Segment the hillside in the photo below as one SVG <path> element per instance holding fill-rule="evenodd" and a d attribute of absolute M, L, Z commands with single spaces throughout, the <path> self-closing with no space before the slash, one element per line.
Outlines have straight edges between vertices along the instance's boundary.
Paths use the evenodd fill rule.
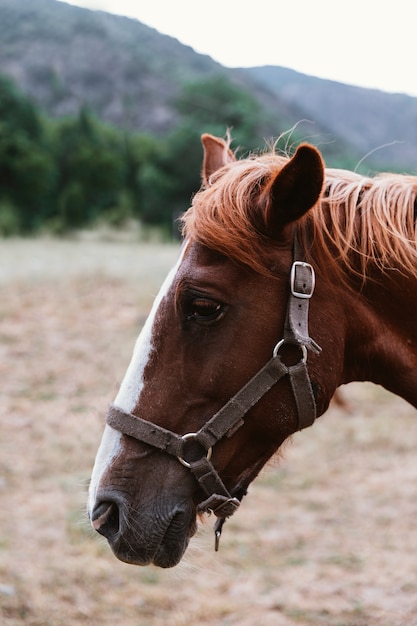
<path fill-rule="evenodd" d="M 266 66 L 244 70 L 289 103 L 297 107 L 302 105 L 308 109 L 309 118 L 321 125 L 326 125 L 330 133 L 342 138 L 348 143 L 353 145 L 362 156 L 374 151 L 370 160 L 382 167 L 395 165 L 399 169 L 417 171 L 417 99 L 403 94 L 391 94 L 377 90 L 365 89 L 328 80 L 324 80 L 309 76 L 281 67 Z"/>
<path fill-rule="evenodd" d="M 15 80 L 21 89 L 28 94 L 52 116 L 75 115 L 85 103 L 102 118 L 120 126 L 162 132 L 173 125 L 172 108 L 169 103 L 182 80 L 222 70 L 210 58 L 194 53 L 192 49 L 178 44 L 176 40 L 161 34 L 137 21 L 96 11 L 90 11 L 52 0 L 0 0 L 0 71 Z"/>
<path fill-rule="evenodd" d="M 175 128 L 178 118 L 172 103 L 184 83 L 220 75 L 226 76 L 235 83 L 252 91 L 254 80 L 248 75 L 224 68 L 207 56 L 195 53 L 193 49 L 135 20 L 98 11 L 92 11 L 52 0 L 0 0 L 0 72 L 12 78 L 25 93 L 29 95 L 52 116 L 76 115 L 82 105 L 86 105 L 100 117 L 120 127 L 160 134 Z M 257 85 L 256 90 L 272 126 L 279 124 L 274 130 L 275 135 L 293 125 L 300 117 L 297 112 L 265 87 Z"/>
<path fill-rule="evenodd" d="M 366 160 L 365 169 L 381 168 L 415 170 L 417 162 L 417 99 L 353 87 L 304 75 L 279 67 L 269 67 L 246 69 L 228 69 L 173 38 L 163 35 L 136 20 L 84 9 L 53 0 L 0 0 L 0 73 L 9 77 L 44 110 L 53 117 L 76 115 L 82 106 L 86 106 L 103 119 L 121 128 L 163 136 L 178 126 L 178 114 L 173 103 L 186 82 L 224 76 L 256 97 L 262 108 L 264 123 L 259 135 L 259 144 L 288 130 L 301 121 L 296 137 L 312 141 L 321 148 L 329 165 L 339 166 L 341 162 L 355 166 L 367 153 L 393 141 L 402 142 L 373 154 Z"/>
<path fill-rule="evenodd" d="M 53 0 L 0 0 L 0 73 L 12 78 L 23 91 L 51 116 L 58 117 L 77 114 L 85 104 L 101 118 L 117 126 L 131 130 L 149 132 L 161 136 L 178 126 L 178 116 L 173 103 L 185 82 L 224 75 L 232 82 L 255 96 L 264 112 L 264 123 L 259 136 L 259 146 L 266 139 L 280 135 L 308 116 L 303 108 L 287 102 L 246 71 L 226 69 L 207 56 L 195 53 L 193 49 L 132 19 L 84 9 Z M 325 156 L 337 164 L 339 157 L 346 161 L 346 155 L 352 155 L 352 163 L 358 156 L 354 149 L 333 136 L 329 139 L 326 129 L 317 124 L 300 125 L 300 135 L 307 137 L 314 135 L 314 140 L 325 146 Z"/>

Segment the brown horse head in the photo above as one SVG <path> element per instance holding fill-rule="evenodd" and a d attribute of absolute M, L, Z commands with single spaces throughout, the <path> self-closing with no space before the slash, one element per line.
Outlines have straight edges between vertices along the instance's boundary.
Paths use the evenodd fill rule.
<path fill-rule="evenodd" d="M 226 141 L 204 134 L 203 186 L 183 219 L 185 238 L 178 262 L 165 281 L 136 344 L 134 354 L 118 394 L 96 458 L 89 494 L 89 512 L 94 528 L 106 536 L 117 558 L 132 563 L 170 567 L 179 562 L 196 528 L 196 512 L 211 509 L 210 491 L 223 490 L 226 502 L 238 502 L 265 463 L 306 418 L 313 404 L 316 415 L 324 413 L 337 386 L 355 377 L 367 377 L 354 360 L 364 354 L 363 338 L 374 321 L 368 307 L 338 277 L 337 268 L 329 269 L 329 262 L 337 253 L 338 240 L 329 236 L 333 209 L 321 198 L 324 176 L 323 159 L 314 147 L 302 144 L 290 159 L 271 154 L 236 161 Z M 294 291 L 294 242 L 298 232 L 302 253 L 313 266 L 316 255 L 318 279 L 308 312 L 302 285 Z M 285 354 L 278 354 L 281 372 L 254 401 L 247 401 L 236 395 L 260 371 L 263 383 L 274 367 L 279 343 L 290 327 L 294 341 L 285 342 Z M 347 358 L 346 344 L 351 335 L 351 308 L 355 305 L 363 321 Z M 222 407 L 235 398 L 233 411 L 222 414 Z M 300 268 L 310 276 L 310 265 L 300 258 Z M 206 427 L 220 411 L 223 416 L 211 429 Z M 330 238 L 326 254 L 317 248 Z M 320 231 L 316 224 L 318 210 L 322 221 Z M 227 508 L 218 516 L 224 518 L 231 513 Z M 185 442 L 191 445 L 185 461 Z M 314 342 L 307 334 L 307 320 Z M 315 286 L 309 285 L 307 297 Z M 191 443 L 184 435 L 191 433 Z"/>

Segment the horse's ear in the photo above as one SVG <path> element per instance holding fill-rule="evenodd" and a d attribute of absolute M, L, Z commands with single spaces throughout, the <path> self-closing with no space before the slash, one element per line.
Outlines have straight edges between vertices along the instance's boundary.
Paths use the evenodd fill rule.
<path fill-rule="evenodd" d="M 201 137 L 204 151 L 204 155 L 202 171 L 202 179 L 205 186 L 209 186 L 210 176 L 223 166 L 235 161 L 235 157 L 227 144 L 223 139 L 215 137 L 209 134 L 203 134 Z"/>
<path fill-rule="evenodd" d="M 320 152 L 312 146 L 307 144 L 301 144 L 292 158 L 280 171 L 267 190 L 269 197 L 264 217 L 269 236 L 278 235 L 286 225 L 299 219 L 315 205 L 320 197 L 323 185 L 324 175 L 324 165 Z"/>

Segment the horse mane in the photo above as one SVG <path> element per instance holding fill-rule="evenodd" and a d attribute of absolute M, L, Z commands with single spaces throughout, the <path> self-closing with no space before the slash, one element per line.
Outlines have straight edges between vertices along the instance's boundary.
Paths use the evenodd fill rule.
<path fill-rule="evenodd" d="M 310 249 L 314 249 L 314 259 L 319 269 L 326 273 L 333 270 L 340 275 L 351 270 L 365 281 L 371 262 L 385 271 L 393 268 L 414 273 L 417 261 L 417 238 L 416 217 L 417 177 L 397 174 L 380 174 L 370 178 L 346 170 L 326 169 L 324 190 L 321 200 L 299 221 L 299 231 L 308 257 Z M 253 216 L 262 196 L 262 191 L 288 161 L 288 157 L 271 152 L 239 160 L 225 166 L 212 175 L 208 186 L 202 189 L 194 196 L 191 208 L 182 217 L 184 235 L 205 245 L 263 274 L 271 274 L 271 257 L 274 245 L 258 230 Z"/>
<path fill-rule="evenodd" d="M 357 274 L 365 281 L 368 267 L 374 265 L 384 272 L 394 269 L 414 274 L 417 260 L 417 232 L 416 221 L 417 199 L 417 177 L 405 175 L 388 173 L 379 174 L 374 177 L 366 177 L 349 171 L 326 169 L 325 196 L 309 218 L 319 245 L 318 249 L 323 252 L 327 259 L 332 258 L 332 263 Z"/>

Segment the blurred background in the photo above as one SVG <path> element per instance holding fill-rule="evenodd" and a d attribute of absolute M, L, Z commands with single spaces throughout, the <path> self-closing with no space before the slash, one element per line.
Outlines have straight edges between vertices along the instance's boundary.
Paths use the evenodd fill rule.
<path fill-rule="evenodd" d="M 354 169 L 367 175 L 383 170 L 415 173 L 417 161 L 417 89 L 409 35 L 411 2 L 358 4 L 296 3 L 259 2 L 249 8 L 238 3 L 152 2 L 74 1 L 85 8 L 53 0 L 0 0 L 0 494 L 0 624 L 7 626 L 146 625 L 269 626 L 416 626 L 417 612 L 415 410 L 403 401 L 372 385 L 356 383 L 342 389 L 343 405 L 334 405 L 314 427 L 296 435 L 253 485 L 238 514 L 226 524 L 219 554 L 213 552 L 212 519 L 203 520 L 182 564 L 171 571 L 132 567 L 116 561 L 105 542 L 91 530 L 85 513 L 86 491 L 108 404 L 113 400 L 130 359 L 135 340 L 162 281 L 177 256 L 180 246 L 176 220 L 200 185 L 201 132 L 223 136 L 229 128 L 239 157 L 277 141 L 278 149 L 290 153 L 303 140 L 319 146 L 328 166 Z"/>
<path fill-rule="evenodd" d="M 53 0 L 0 0 L 0 234 L 9 235 L 45 232 L 58 233 L 105 224 L 115 227 L 139 222 L 172 237 L 175 219 L 189 204 L 192 193 L 199 187 L 201 154 L 199 137 L 203 131 L 223 136 L 229 127 L 235 148 L 241 157 L 282 136 L 277 147 L 288 152 L 305 139 L 320 147 L 329 167 L 343 167 L 369 173 L 381 170 L 414 172 L 417 164 L 417 97 L 357 86 L 310 75 L 278 65 L 230 68 L 136 19 L 81 8 Z M 417 95 L 413 69 L 414 57 L 405 57 L 408 28 L 407 12 L 389 7 L 364 14 L 359 25 L 353 18 L 355 3 L 336 16 L 318 3 L 314 11 L 315 24 L 295 13 L 294 23 L 289 22 L 296 8 L 281 13 L 276 2 L 260 2 L 258 12 L 237 11 L 238 4 L 231 2 L 237 17 L 216 15 L 218 29 L 199 14 L 194 3 L 182 1 L 174 12 L 165 2 L 142 3 L 92 2 L 87 0 L 81 4 L 131 10 L 155 21 L 159 12 L 163 25 L 174 30 L 189 22 L 188 32 L 205 35 L 216 54 L 237 48 L 246 63 L 251 50 L 254 63 L 267 43 L 262 59 L 292 59 L 300 67 L 311 58 L 325 70 L 330 58 L 333 72 L 343 74 L 348 63 L 361 81 L 373 85 L 383 66 L 387 90 L 401 75 L 404 87 Z M 389 31 L 379 28 L 372 41 L 364 37 L 376 29 L 364 27 L 371 15 Z M 350 46 L 345 44 L 355 36 L 360 40 Z M 390 65 L 383 53 L 389 45 Z M 271 23 L 277 35 L 271 38 Z M 403 28 L 398 33 L 398 18 Z"/>

